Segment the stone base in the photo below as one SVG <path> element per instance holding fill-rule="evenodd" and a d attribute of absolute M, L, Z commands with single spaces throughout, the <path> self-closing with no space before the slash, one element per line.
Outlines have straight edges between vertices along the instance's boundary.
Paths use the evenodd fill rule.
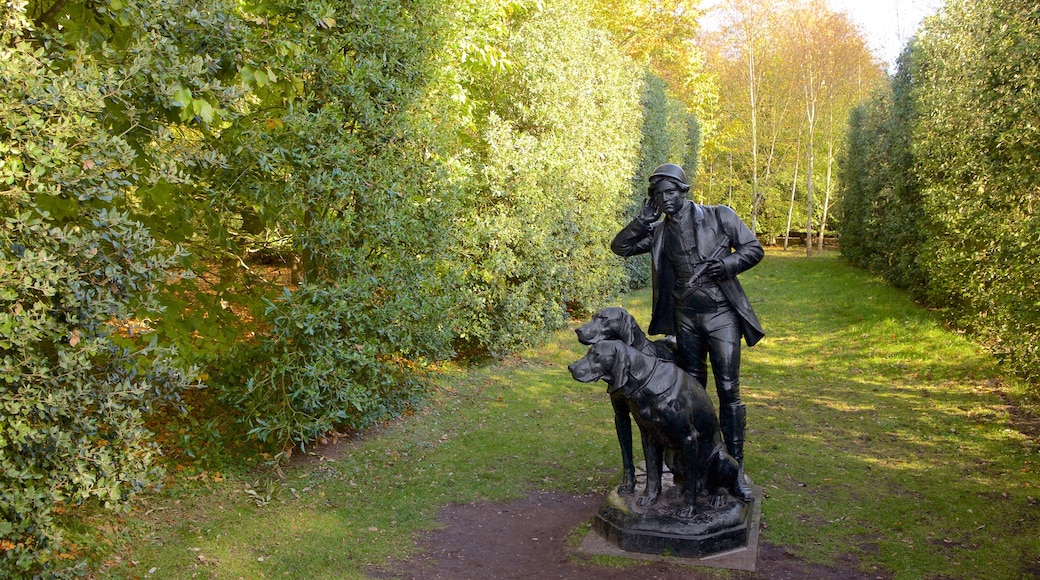
<path fill-rule="evenodd" d="M 727 494 L 716 498 L 705 496 L 699 500 L 697 513 L 692 518 L 680 518 L 676 515 L 682 507 L 681 490 L 671 484 L 670 475 L 666 474 L 663 484 L 664 491 L 655 505 L 648 507 L 638 506 L 636 499 L 642 495 L 645 484 L 640 476 L 635 493 L 628 495 L 619 495 L 616 490 L 612 491 L 594 519 L 593 528 L 609 543 L 624 551 L 692 558 L 701 558 L 742 548 L 748 545 L 752 520 L 752 506 Z"/>

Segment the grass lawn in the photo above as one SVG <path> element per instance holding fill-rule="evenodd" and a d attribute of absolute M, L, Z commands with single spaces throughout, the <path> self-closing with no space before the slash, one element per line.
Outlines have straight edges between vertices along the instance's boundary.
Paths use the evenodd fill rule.
<path fill-rule="evenodd" d="M 1040 574 L 1040 460 L 1036 437 L 1011 419 L 1015 385 L 1006 384 L 991 358 L 967 339 L 944 328 L 937 317 L 870 275 L 851 268 L 833 254 L 807 259 L 799 252 L 769 251 L 763 263 L 740 277 L 769 335 L 757 347 L 743 350 L 742 389 L 748 408 L 747 471 L 764 490 L 762 541 L 779 546 L 808 561 L 825 563 L 852 557 L 866 571 L 897 578 L 1016 578 Z M 534 490 L 603 494 L 620 479 L 619 459 L 605 383 L 584 385 L 571 379 L 565 366 L 585 353 L 571 330 L 563 330 L 542 346 L 505 361 L 477 368 L 444 370 L 426 407 L 375 432 L 338 444 L 336 460 L 295 463 L 280 479 L 267 474 L 232 475 L 203 471 L 184 476 L 159 497 L 144 498 L 124 517 L 100 514 L 85 517 L 77 533 L 88 546 L 113 543 L 101 573 L 110 578 L 241 578 L 362 578 L 367 567 L 410 553 L 416 532 L 436 527 L 436 512 L 446 504 L 518 498 Z M 649 291 L 621 300 L 645 329 L 648 323 Z"/>

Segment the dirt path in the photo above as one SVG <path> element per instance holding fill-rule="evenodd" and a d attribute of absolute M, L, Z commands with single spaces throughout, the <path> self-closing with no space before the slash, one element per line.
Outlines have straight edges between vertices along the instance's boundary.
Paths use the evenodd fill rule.
<path fill-rule="evenodd" d="M 576 542 L 573 538 L 584 530 L 583 524 L 593 517 L 603 498 L 590 496 L 535 492 L 526 498 L 506 503 L 484 503 L 449 506 L 442 510 L 438 518 L 445 528 L 427 535 L 417 542 L 421 555 L 369 571 L 370 577 L 380 579 L 514 579 L 525 578 L 580 580 L 591 578 L 610 580 L 615 579 L 665 580 L 718 578 L 719 574 L 709 569 L 670 562 L 640 562 L 621 569 L 595 564 L 572 547 Z M 738 579 L 817 580 L 872 580 L 889 577 L 889 574 L 863 573 L 854 561 L 838 562 L 832 567 L 807 564 L 777 547 L 761 543 L 756 572 L 731 572 L 725 577 Z"/>

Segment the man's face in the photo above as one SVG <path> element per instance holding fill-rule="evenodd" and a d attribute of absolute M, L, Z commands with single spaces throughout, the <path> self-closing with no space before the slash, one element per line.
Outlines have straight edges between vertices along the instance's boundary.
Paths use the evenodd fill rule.
<path fill-rule="evenodd" d="M 668 215 L 674 215 L 682 208 L 685 201 L 685 192 L 675 183 L 669 179 L 662 179 L 651 185 L 651 191 L 655 202 L 662 212 Z"/>

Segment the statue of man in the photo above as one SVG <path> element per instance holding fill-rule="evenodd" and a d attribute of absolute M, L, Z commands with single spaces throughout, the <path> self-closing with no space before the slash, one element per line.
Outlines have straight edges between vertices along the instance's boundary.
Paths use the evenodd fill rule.
<path fill-rule="evenodd" d="M 728 452 L 740 464 L 739 491 L 749 500 L 753 495 L 743 469 L 743 449 L 747 410 L 739 394 L 740 337 L 753 347 L 765 334 L 736 276 L 757 264 L 764 256 L 764 250 L 756 237 L 731 208 L 724 206 L 703 206 L 686 199 L 689 188 L 684 170 L 676 164 L 662 164 L 649 177 L 648 195 L 639 214 L 612 240 L 611 249 L 615 254 L 625 257 L 651 252 L 652 261 L 653 308 L 648 334 L 675 335 L 678 365 L 695 377 L 702 387 L 707 386 L 707 364 L 710 360 L 719 400 L 720 425 Z"/>

